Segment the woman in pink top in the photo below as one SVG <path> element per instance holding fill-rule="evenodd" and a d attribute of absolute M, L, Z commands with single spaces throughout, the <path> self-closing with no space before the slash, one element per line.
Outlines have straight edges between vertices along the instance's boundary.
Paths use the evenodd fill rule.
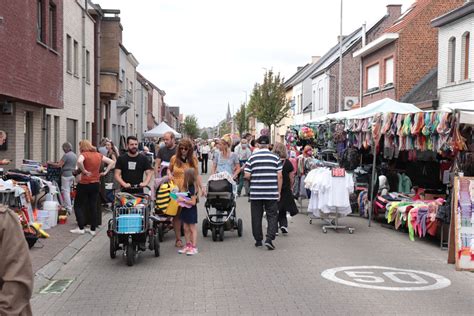
<path fill-rule="evenodd" d="M 90 231 L 91 235 L 95 235 L 95 231 L 97 224 L 97 201 L 99 190 L 100 177 L 105 175 L 115 166 L 115 162 L 111 159 L 104 156 L 87 140 L 83 140 L 79 142 L 80 154 L 77 161 L 78 168 L 81 172 L 81 176 L 77 188 L 77 194 L 74 207 L 78 228 L 71 230 L 70 233 L 85 234 L 86 217 L 90 219 Z M 106 170 L 104 172 L 100 172 L 100 168 L 103 161 L 107 166 Z"/>

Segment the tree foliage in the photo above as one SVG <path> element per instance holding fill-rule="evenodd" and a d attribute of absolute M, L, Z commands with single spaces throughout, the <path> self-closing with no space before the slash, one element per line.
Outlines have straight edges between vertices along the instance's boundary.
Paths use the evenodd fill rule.
<path fill-rule="evenodd" d="M 248 131 L 249 125 L 246 106 L 243 102 L 243 104 L 241 104 L 240 108 L 236 113 L 234 116 L 234 121 L 237 129 L 239 133 L 239 135 L 243 135 L 245 133 L 244 132 Z"/>
<path fill-rule="evenodd" d="M 209 137 L 207 131 L 204 130 L 201 135 L 201 138 L 205 140 L 209 139 Z"/>
<path fill-rule="evenodd" d="M 230 122 L 225 121 L 221 123 L 219 127 L 219 136 L 221 137 L 226 134 L 229 134 L 231 131 L 231 127 Z"/>
<path fill-rule="evenodd" d="M 199 135 L 199 130 L 198 126 L 197 119 L 194 115 L 190 115 L 185 117 L 183 125 L 183 130 L 186 136 L 187 136 L 193 139 L 198 137 Z"/>
<path fill-rule="evenodd" d="M 278 126 L 278 123 L 287 116 L 290 109 L 290 102 L 286 99 L 285 90 L 283 85 L 284 79 L 280 77 L 280 74 L 274 75 L 272 71 L 265 72 L 263 83 L 261 84 L 256 83 L 252 92 L 247 110 L 249 115 L 255 117 L 266 126 L 271 129 L 272 126 Z"/>

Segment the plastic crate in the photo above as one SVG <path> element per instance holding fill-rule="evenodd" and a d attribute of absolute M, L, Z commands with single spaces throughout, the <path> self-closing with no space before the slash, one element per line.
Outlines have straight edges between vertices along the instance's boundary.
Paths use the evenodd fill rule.
<path fill-rule="evenodd" d="M 117 218 L 117 232 L 120 233 L 139 233 L 143 231 L 143 216 L 138 214 L 124 214 Z"/>

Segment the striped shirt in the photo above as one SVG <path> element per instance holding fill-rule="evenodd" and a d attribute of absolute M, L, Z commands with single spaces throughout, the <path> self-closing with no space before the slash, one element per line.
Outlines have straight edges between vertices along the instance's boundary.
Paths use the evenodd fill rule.
<path fill-rule="evenodd" d="M 282 168 L 282 164 L 278 156 L 272 153 L 267 149 L 261 149 L 254 152 L 246 162 L 244 171 L 251 174 L 250 187 L 250 200 L 278 200 L 279 193 L 278 190 L 278 172 L 281 172 Z"/>

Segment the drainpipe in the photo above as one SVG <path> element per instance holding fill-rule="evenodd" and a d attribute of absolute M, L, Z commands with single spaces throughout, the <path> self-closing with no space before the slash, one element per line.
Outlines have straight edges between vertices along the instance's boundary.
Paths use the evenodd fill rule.
<path fill-rule="evenodd" d="M 85 35 L 86 13 L 87 8 L 88 0 L 84 0 L 84 6 L 82 12 L 82 83 L 81 91 L 82 107 L 82 139 L 87 139 L 86 128 L 86 90 L 85 92 L 86 86 L 86 51 L 85 42 L 86 38 Z"/>
<path fill-rule="evenodd" d="M 46 161 L 48 156 L 48 150 L 47 141 L 48 143 L 47 134 L 47 118 L 46 107 L 43 107 L 42 110 L 42 118 L 43 144 L 43 161 Z"/>
<path fill-rule="evenodd" d="M 97 19 L 95 22 L 94 47 L 94 79 L 95 83 L 94 94 L 94 106 L 95 116 L 94 114 L 95 122 L 95 133 L 94 137 L 96 146 L 100 143 L 101 138 L 102 124 L 101 110 L 100 87 L 100 75 L 101 53 L 100 47 L 101 41 L 101 13 L 96 9 L 97 15 Z"/>
<path fill-rule="evenodd" d="M 362 107 L 363 87 L 363 72 L 362 57 L 359 57 L 359 101 L 360 107 Z M 362 47 L 365 47 L 366 45 L 366 25 L 365 21 L 362 25 Z"/>

